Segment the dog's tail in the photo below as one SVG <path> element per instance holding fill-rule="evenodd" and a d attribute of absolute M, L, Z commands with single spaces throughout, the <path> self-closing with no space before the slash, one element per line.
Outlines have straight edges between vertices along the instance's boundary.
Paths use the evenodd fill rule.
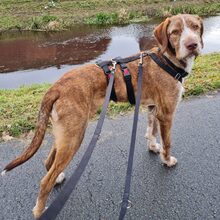
<path fill-rule="evenodd" d="M 40 146 L 43 140 L 46 130 L 50 114 L 51 111 L 54 103 L 59 97 L 59 91 L 49 90 L 45 95 L 43 99 L 39 113 L 36 129 L 34 136 L 31 143 L 27 149 L 17 158 L 11 162 L 5 167 L 3 172 L 2 173 L 3 176 L 7 171 L 9 171 L 22 164 L 28 160 L 36 153 Z"/>

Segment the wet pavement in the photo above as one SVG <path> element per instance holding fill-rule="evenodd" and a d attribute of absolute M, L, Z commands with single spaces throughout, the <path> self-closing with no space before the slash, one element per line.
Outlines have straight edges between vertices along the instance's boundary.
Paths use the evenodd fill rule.
<path fill-rule="evenodd" d="M 132 207 L 127 212 L 125 220 L 220 220 L 220 140 L 219 136 L 220 124 L 220 93 L 212 96 L 197 98 L 182 102 L 178 108 L 172 132 L 172 154 L 178 158 L 178 165 L 170 169 L 162 165 L 158 156 L 148 152 L 144 136 L 146 129 L 146 113 L 140 114 L 137 135 L 130 199 L 132 203 Z M 119 116 L 115 119 L 106 119 L 100 138 L 89 163 L 75 190 L 56 220 L 113 220 L 118 219 L 125 178 L 133 116 L 133 113 L 126 116 Z M 53 142 L 53 137 L 47 134 L 41 147 L 34 157 L 26 163 L 8 173 L 4 177 L 0 176 L 0 220 L 32 220 L 32 212 L 39 189 L 39 181 L 45 174 L 45 169 L 43 163 Z M 20 140 L 13 140 L 5 143 L 0 143 L 0 171 L 11 160 L 22 152 L 27 143 Z M 66 170 L 66 177 L 69 178 L 82 157 L 94 131 L 96 122 L 91 122 L 88 127 L 82 146 Z M 58 187 L 52 191 L 47 206 L 57 196 L 61 189 Z"/>

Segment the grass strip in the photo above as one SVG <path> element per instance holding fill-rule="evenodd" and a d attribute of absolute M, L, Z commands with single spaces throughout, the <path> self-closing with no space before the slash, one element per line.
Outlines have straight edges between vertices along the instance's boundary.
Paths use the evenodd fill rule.
<path fill-rule="evenodd" d="M 210 16 L 220 14 L 220 4 L 219 0 L 196 0 L 192 1 L 180 0 L 175 1 L 171 0 L 104 0 L 100 1 L 96 0 L 82 0 L 78 1 L 68 0 L 52 0 L 54 1 L 42 0 L 35 1 L 29 0 L 0 0 L 0 31 L 11 30 L 43 30 L 47 31 L 68 29 L 72 27 L 76 24 L 83 23 L 91 25 L 108 25 L 125 24 L 139 22 L 145 22 L 157 18 L 162 18 L 180 13 L 184 13 L 197 14 L 201 16 Z"/>
<path fill-rule="evenodd" d="M 41 85 L 24 86 L 18 89 L 12 90 L 0 90 L 0 137 L 2 136 L 3 132 L 12 136 L 19 136 L 22 134 L 34 129 L 41 101 L 43 96 L 50 86 L 49 84 L 45 84 Z M 201 56 L 197 58 L 193 69 L 193 73 L 186 79 L 185 86 L 186 91 L 185 92 L 184 97 L 188 97 L 202 94 L 212 90 L 220 89 L 220 53 L 214 53 Z M 108 114 L 112 116 L 119 114 L 123 114 L 128 112 L 134 108 L 128 103 L 115 103 L 111 102 L 109 107 Z"/>

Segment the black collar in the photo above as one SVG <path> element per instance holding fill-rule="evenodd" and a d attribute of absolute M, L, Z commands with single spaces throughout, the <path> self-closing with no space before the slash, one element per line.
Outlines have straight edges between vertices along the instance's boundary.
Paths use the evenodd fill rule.
<path fill-rule="evenodd" d="M 164 70 L 176 79 L 180 81 L 182 84 L 182 79 L 188 75 L 188 74 L 185 70 L 178 67 L 169 60 L 166 56 L 162 55 L 162 56 L 165 60 L 167 64 L 166 64 L 163 62 L 161 60 L 155 53 L 149 53 L 149 55 L 154 61 L 156 63 Z"/>

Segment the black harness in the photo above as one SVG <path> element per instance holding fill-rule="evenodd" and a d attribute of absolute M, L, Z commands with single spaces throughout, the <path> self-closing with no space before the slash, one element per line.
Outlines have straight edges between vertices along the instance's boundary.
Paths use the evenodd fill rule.
<path fill-rule="evenodd" d="M 115 63 L 120 65 L 120 68 L 123 74 L 124 79 L 126 86 L 128 101 L 129 101 L 131 105 L 135 105 L 135 99 L 134 88 L 133 90 L 131 75 L 128 68 L 126 64 L 127 63 L 140 59 L 140 54 L 137 55 L 125 58 L 117 57 L 111 60 L 107 61 L 100 61 L 96 62 L 97 65 L 101 68 L 102 68 L 107 77 L 107 81 L 109 79 L 109 75 L 111 71 L 112 62 L 114 61 Z M 113 86 L 110 99 L 116 102 L 117 102 L 117 97 L 115 91 L 114 84 Z M 148 52 L 141 53 L 143 57 L 148 55 Z"/>
<path fill-rule="evenodd" d="M 120 65 L 120 68 L 123 74 L 127 92 L 127 98 L 131 105 L 135 105 L 135 97 L 134 90 L 132 84 L 132 78 L 128 68 L 126 64 L 133 61 L 138 60 L 140 57 L 139 53 L 138 55 L 132 56 L 125 58 L 117 57 L 111 60 L 107 61 L 100 61 L 96 62 L 97 65 L 101 68 L 102 68 L 107 77 L 108 81 L 111 71 L 112 61 L 113 61 Z M 148 56 L 150 56 L 153 61 L 159 66 L 173 77 L 182 83 L 183 78 L 187 76 L 189 74 L 183 69 L 178 67 L 169 60 L 166 56 L 162 55 L 162 59 L 155 53 L 148 51 L 147 51 L 143 53 L 143 57 Z M 111 100 L 117 102 L 117 98 L 114 86 L 114 84 L 111 93 Z"/>

